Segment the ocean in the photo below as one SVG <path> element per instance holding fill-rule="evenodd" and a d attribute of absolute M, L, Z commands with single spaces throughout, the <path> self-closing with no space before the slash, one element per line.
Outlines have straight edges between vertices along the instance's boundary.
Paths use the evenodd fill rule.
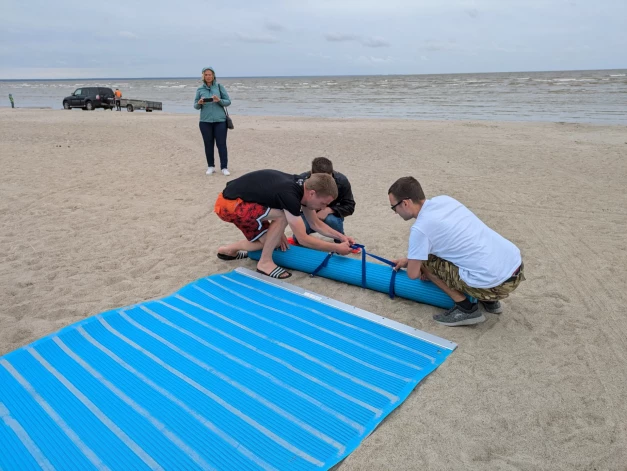
<path fill-rule="evenodd" d="M 277 77 L 243 78 L 218 78 L 231 96 L 232 105 L 228 110 L 234 115 L 259 115 L 346 118 L 398 118 L 422 120 L 475 120 L 564 122 L 610 124 L 627 124 L 627 70 L 609 70 L 499 73 L 428 75 Z M 17 107 L 48 107 L 62 110 L 62 99 L 81 86 L 103 86 L 120 89 L 125 97 L 161 101 L 165 112 L 197 114 L 191 105 L 201 78 L 151 78 L 146 79 L 81 79 L 40 81 L 22 80 L 0 81 L 0 106 L 9 106 L 8 94 L 12 93 Z"/>

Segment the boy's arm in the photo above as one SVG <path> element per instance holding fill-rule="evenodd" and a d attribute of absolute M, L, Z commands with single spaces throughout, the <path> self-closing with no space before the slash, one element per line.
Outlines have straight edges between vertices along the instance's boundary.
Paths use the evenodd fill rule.
<path fill-rule="evenodd" d="M 307 234 L 305 224 L 300 216 L 295 216 L 285 209 L 287 221 L 294 235 L 300 244 L 306 247 L 322 251 L 338 253 L 342 255 L 348 255 L 351 250 L 348 240 L 338 244 L 321 240 L 317 238 Z M 338 233 L 341 237 L 342 240 L 347 239 L 344 235 Z M 329 228 L 324 224 L 331 232 L 336 232 Z"/>

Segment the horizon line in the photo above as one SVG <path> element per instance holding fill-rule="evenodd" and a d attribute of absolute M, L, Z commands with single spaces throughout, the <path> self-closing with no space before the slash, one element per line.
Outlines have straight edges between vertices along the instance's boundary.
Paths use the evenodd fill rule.
<path fill-rule="evenodd" d="M 440 73 L 376 74 L 334 74 L 312 75 L 273 75 L 251 76 L 222 76 L 219 78 L 232 79 L 271 78 L 299 78 L 322 77 L 357 77 L 380 76 L 405 76 L 428 75 L 454 75 L 487 74 L 526 73 L 561 72 L 585 72 L 623 70 L 627 69 L 621 69 L 611 68 L 609 69 L 569 69 L 547 70 L 537 70 L 533 71 L 529 70 L 518 71 L 484 72 L 458 72 Z M 88 78 L 84 77 L 50 78 L 24 78 L 6 79 L 0 78 L 0 82 L 23 81 L 59 81 L 82 80 L 155 80 L 178 79 L 196 79 L 200 81 L 200 77 L 172 76 L 166 76 L 162 77 L 92 77 Z"/>

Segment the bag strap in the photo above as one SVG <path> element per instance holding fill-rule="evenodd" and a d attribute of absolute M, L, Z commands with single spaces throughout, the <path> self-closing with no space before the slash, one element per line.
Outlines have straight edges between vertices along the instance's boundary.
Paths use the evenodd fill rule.
<path fill-rule="evenodd" d="M 223 99 L 222 92 L 222 87 L 220 83 L 218 83 L 218 86 L 221 100 Z M 229 116 L 228 112 L 227 107 L 220 105 L 221 106 L 222 106 L 224 111 L 225 111 L 225 115 L 228 117 Z"/>

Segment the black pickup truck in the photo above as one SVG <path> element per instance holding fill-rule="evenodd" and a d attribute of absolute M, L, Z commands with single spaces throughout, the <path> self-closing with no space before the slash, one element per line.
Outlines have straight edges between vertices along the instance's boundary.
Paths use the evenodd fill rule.
<path fill-rule="evenodd" d="M 76 90 L 69 96 L 63 99 L 63 108 L 67 110 L 74 108 L 81 108 L 84 110 L 93 110 L 97 108 L 101 108 L 113 110 L 114 106 L 114 93 L 111 88 L 101 87 L 83 87 Z"/>

